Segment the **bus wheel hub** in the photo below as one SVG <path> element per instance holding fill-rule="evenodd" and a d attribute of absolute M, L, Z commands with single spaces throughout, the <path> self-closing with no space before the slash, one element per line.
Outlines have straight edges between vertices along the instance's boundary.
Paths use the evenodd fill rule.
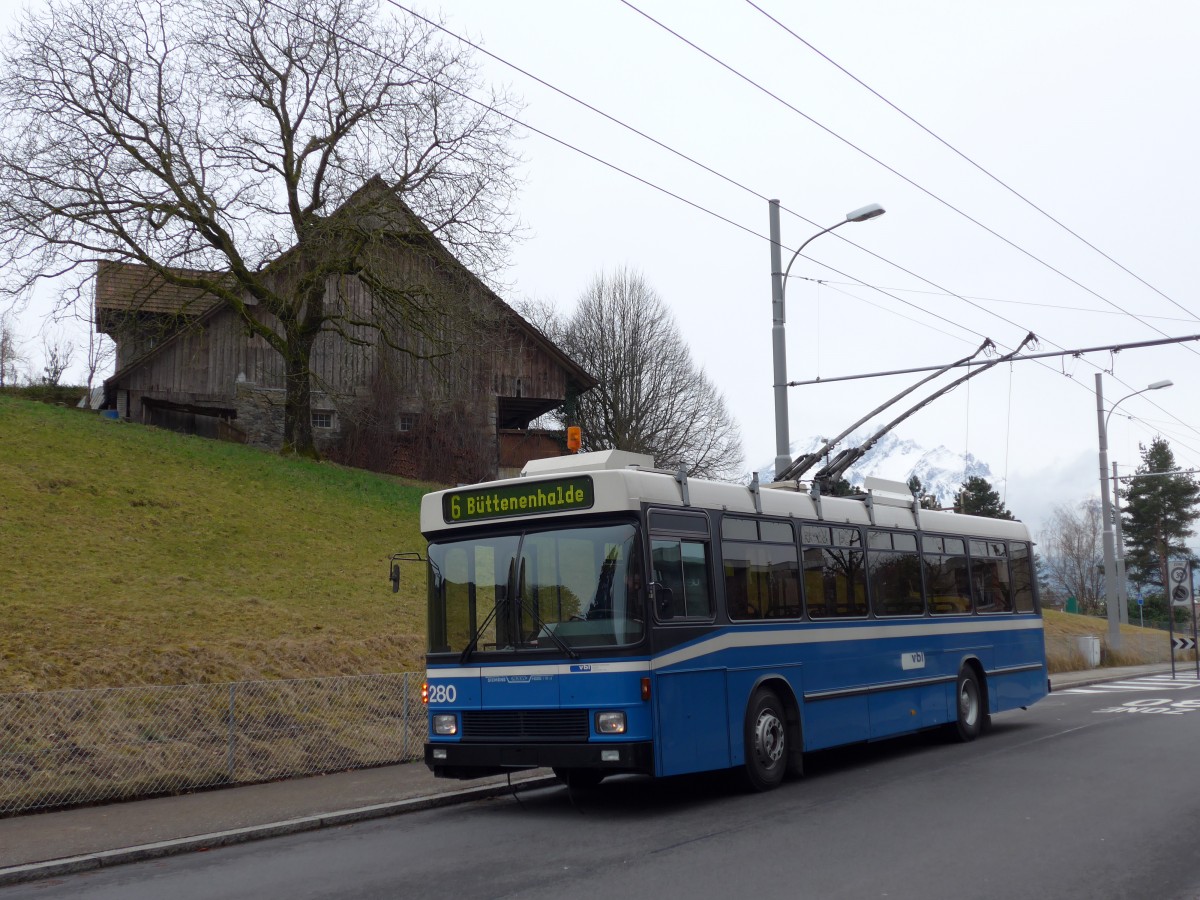
<path fill-rule="evenodd" d="M 755 727 L 755 750 L 760 759 L 769 766 L 778 761 L 783 755 L 785 742 L 784 733 L 784 725 L 773 710 L 767 709 L 760 714 Z"/>

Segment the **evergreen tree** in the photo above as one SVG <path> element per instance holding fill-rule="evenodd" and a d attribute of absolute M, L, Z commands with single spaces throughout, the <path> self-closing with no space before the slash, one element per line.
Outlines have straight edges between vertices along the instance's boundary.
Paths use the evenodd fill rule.
<path fill-rule="evenodd" d="M 851 485 L 848 480 L 843 477 L 838 479 L 834 484 L 830 495 L 839 497 L 850 496 L 856 493 L 855 489 Z"/>
<path fill-rule="evenodd" d="M 955 502 L 955 512 L 1000 519 L 1014 520 L 1014 516 L 1006 507 L 997 493 L 986 479 L 980 476 L 969 476 L 963 484 Z"/>
<path fill-rule="evenodd" d="M 1193 533 L 1193 524 L 1200 514 L 1200 485 L 1189 475 L 1180 473 L 1167 440 L 1158 435 L 1148 447 L 1142 446 L 1142 462 L 1135 474 L 1148 477 L 1134 477 L 1121 492 L 1123 500 L 1122 525 L 1126 549 L 1126 565 L 1131 578 L 1138 585 L 1163 586 L 1166 560 L 1171 558 L 1192 559 L 1192 554 L 1185 541 Z"/>
<path fill-rule="evenodd" d="M 912 494 L 919 499 L 919 503 L 922 509 L 936 510 L 940 509 L 937 499 L 935 496 L 924 491 L 922 483 L 917 475 L 913 474 L 908 480 L 907 485 Z"/>

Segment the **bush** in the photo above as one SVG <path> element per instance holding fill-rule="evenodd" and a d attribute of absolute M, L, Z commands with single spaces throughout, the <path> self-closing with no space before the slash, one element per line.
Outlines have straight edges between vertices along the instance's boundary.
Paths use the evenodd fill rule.
<path fill-rule="evenodd" d="M 87 393 L 87 386 L 64 385 L 30 384 L 21 386 L 6 386 L 0 389 L 0 396 L 7 396 L 31 401 L 64 406 L 75 407 Z"/>

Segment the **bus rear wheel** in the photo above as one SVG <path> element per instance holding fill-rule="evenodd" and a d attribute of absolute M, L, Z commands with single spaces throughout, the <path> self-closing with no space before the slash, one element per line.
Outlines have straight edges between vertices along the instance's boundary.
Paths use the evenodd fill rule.
<path fill-rule="evenodd" d="M 965 667 L 959 672 L 955 692 L 957 712 L 955 721 L 951 727 L 950 732 L 955 739 L 961 742 L 972 742 L 982 731 L 986 717 L 983 707 L 983 696 L 978 677 L 973 668 Z"/>
<path fill-rule="evenodd" d="M 760 688 L 753 695 L 747 709 L 744 737 L 745 749 L 745 762 L 742 772 L 743 782 L 752 791 L 765 791 L 777 787 L 783 780 L 788 764 L 788 743 L 786 718 L 783 707 L 777 695 L 769 689 Z"/>
<path fill-rule="evenodd" d="M 599 769 L 554 767 L 553 772 L 558 779 L 572 789 L 592 789 L 598 786 L 606 776 L 605 772 Z"/>

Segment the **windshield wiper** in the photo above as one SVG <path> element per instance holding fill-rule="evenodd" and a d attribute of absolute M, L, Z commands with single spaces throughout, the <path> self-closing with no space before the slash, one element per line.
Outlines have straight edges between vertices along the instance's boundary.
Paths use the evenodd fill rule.
<path fill-rule="evenodd" d="M 477 647 L 480 637 L 494 618 L 499 607 L 500 603 L 505 601 L 500 601 L 493 605 L 492 609 L 462 652 L 460 656 L 460 665 L 465 664 Z"/>
<path fill-rule="evenodd" d="M 524 560 L 521 559 L 515 591 L 515 603 L 519 612 L 527 613 L 537 628 L 536 637 L 544 632 L 565 655 L 572 659 L 579 659 L 578 653 L 542 621 L 531 605 L 527 606 L 522 597 L 522 582 L 524 571 Z M 496 602 L 460 655 L 459 665 L 464 665 L 477 648 L 480 638 L 495 617 L 501 605 L 511 603 L 507 598 Z M 510 579 L 512 569 L 510 564 Z"/>
<path fill-rule="evenodd" d="M 579 659 L 578 653 L 540 619 L 531 605 L 527 607 L 522 596 L 523 580 L 525 561 L 522 557 L 518 576 L 516 602 L 520 611 L 527 612 L 539 630 L 535 633 L 540 636 L 543 631 L 547 634 L 559 649 L 571 659 Z"/>
<path fill-rule="evenodd" d="M 483 622 L 475 631 L 474 635 L 460 655 L 460 665 L 464 665 L 477 647 L 480 638 L 495 617 L 501 604 L 508 601 L 498 598 Z M 510 557 L 505 590 L 506 594 L 512 581 L 513 567 L 513 561 Z"/>

